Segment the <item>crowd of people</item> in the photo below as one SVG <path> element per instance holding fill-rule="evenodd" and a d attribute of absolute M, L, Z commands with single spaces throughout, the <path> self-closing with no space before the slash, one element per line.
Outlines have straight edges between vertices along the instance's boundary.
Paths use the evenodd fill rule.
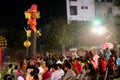
<path fill-rule="evenodd" d="M 14 64 L 9 64 L 5 74 L 3 77 L 3 80 L 112 80 L 116 77 L 120 78 L 120 57 L 116 55 L 116 53 L 115 52 L 110 50 L 107 48 L 101 52 L 100 51 L 99 55 L 95 49 L 93 49 L 89 51 L 86 50 L 85 52 L 77 51 L 71 51 L 71 55 L 68 56 L 64 55 L 64 56 L 62 55 L 58 57 L 53 56 L 55 55 L 50 55 L 50 53 L 46 56 L 42 57 L 38 56 L 36 58 L 32 58 L 28 59 L 24 58 L 24 60 L 18 64 L 12 65 Z"/>

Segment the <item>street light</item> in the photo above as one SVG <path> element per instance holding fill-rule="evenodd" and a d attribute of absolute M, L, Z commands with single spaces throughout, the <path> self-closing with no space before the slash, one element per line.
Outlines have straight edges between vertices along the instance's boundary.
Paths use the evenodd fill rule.
<path fill-rule="evenodd" d="M 97 19 L 92 20 L 92 26 L 91 30 L 93 34 L 94 32 L 94 40 L 98 41 L 96 43 L 96 44 L 98 47 L 103 43 L 106 33 L 106 28 L 107 27 L 103 26 L 103 19 L 99 18 L 95 18 Z"/>
<path fill-rule="evenodd" d="M 94 32 L 96 34 L 101 35 L 105 34 L 106 30 L 107 29 L 103 26 L 96 26 L 98 27 L 94 27 L 92 28 L 92 32 Z"/>

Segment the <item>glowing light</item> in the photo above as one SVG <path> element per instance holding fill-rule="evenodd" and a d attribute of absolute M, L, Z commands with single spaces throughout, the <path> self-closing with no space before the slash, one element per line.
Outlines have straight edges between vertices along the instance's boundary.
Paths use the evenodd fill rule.
<path fill-rule="evenodd" d="M 96 19 L 92 21 L 93 25 L 97 26 L 101 24 L 102 24 L 102 19 Z"/>
<path fill-rule="evenodd" d="M 96 33 L 100 35 L 102 35 L 106 32 L 106 28 L 101 26 L 102 27 L 96 27 L 92 28 L 92 32 Z"/>

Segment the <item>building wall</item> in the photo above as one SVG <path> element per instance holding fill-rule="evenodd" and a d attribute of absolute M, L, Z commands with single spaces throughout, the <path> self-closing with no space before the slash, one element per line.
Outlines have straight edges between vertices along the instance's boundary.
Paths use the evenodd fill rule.
<path fill-rule="evenodd" d="M 110 3 L 110 0 L 106 1 L 107 0 L 103 1 L 95 2 L 95 0 L 78 0 L 74 1 L 70 0 L 66 0 L 67 2 L 66 1 L 67 9 L 67 18 L 68 22 L 73 20 L 84 21 L 88 21 L 95 18 L 96 17 L 100 17 L 105 18 L 107 16 L 111 15 L 116 16 L 114 15 L 120 14 L 120 12 L 119 8 L 113 5 L 112 0 L 111 1 Z M 76 5 L 76 9 L 78 11 L 75 11 L 75 9 L 73 11 L 71 10 L 71 6 L 75 6 L 73 7 L 72 8 L 75 8 L 75 7 Z M 70 13 L 72 12 L 72 14 Z"/>
<path fill-rule="evenodd" d="M 69 21 L 73 20 L 77 20 L 84 21 L 93 19 L 95 17 L 95 13 L 94 0 L 81 0 L 73 1 L 67 0 L 67 19 L 68 21 L 71 20 Z M 72 15 L 71 13 L 72 9 L 71 11 L 71 6 L 76 6 L 77 8 L 77 14 L 75 15 L 76 14 Z M 73 12 L 75 12 L 74 10 Z"/>

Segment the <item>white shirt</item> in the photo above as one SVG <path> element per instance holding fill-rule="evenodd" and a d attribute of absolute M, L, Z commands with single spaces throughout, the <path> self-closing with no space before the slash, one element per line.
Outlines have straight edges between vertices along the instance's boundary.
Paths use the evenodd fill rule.
<path fill-rule="evenodd" d="M 25 79 L 21 76 L 18 76 L 17 80 L 23 80 Z"/>
<path fill-rule="evenodd" d="M 40 66 L 39 68 L 38 66 L 39 72 L 40 73 L 44 72 L 44 69 Z"/>
<path fill-rule="evenodd" d="M 59 71 L 58 69 L 58 73 L 61 73 L 59 74 L 61 77 L 64 76 L 65 73 L 64 72 L 61 68 Z"/>
<path fill-rule="evenodd" d="M 51 76 L 51 80 L 57 80 L 61 78 L 62 76 L 61 75 L 61 71 L 57 70 L 53 72 Z"/>

